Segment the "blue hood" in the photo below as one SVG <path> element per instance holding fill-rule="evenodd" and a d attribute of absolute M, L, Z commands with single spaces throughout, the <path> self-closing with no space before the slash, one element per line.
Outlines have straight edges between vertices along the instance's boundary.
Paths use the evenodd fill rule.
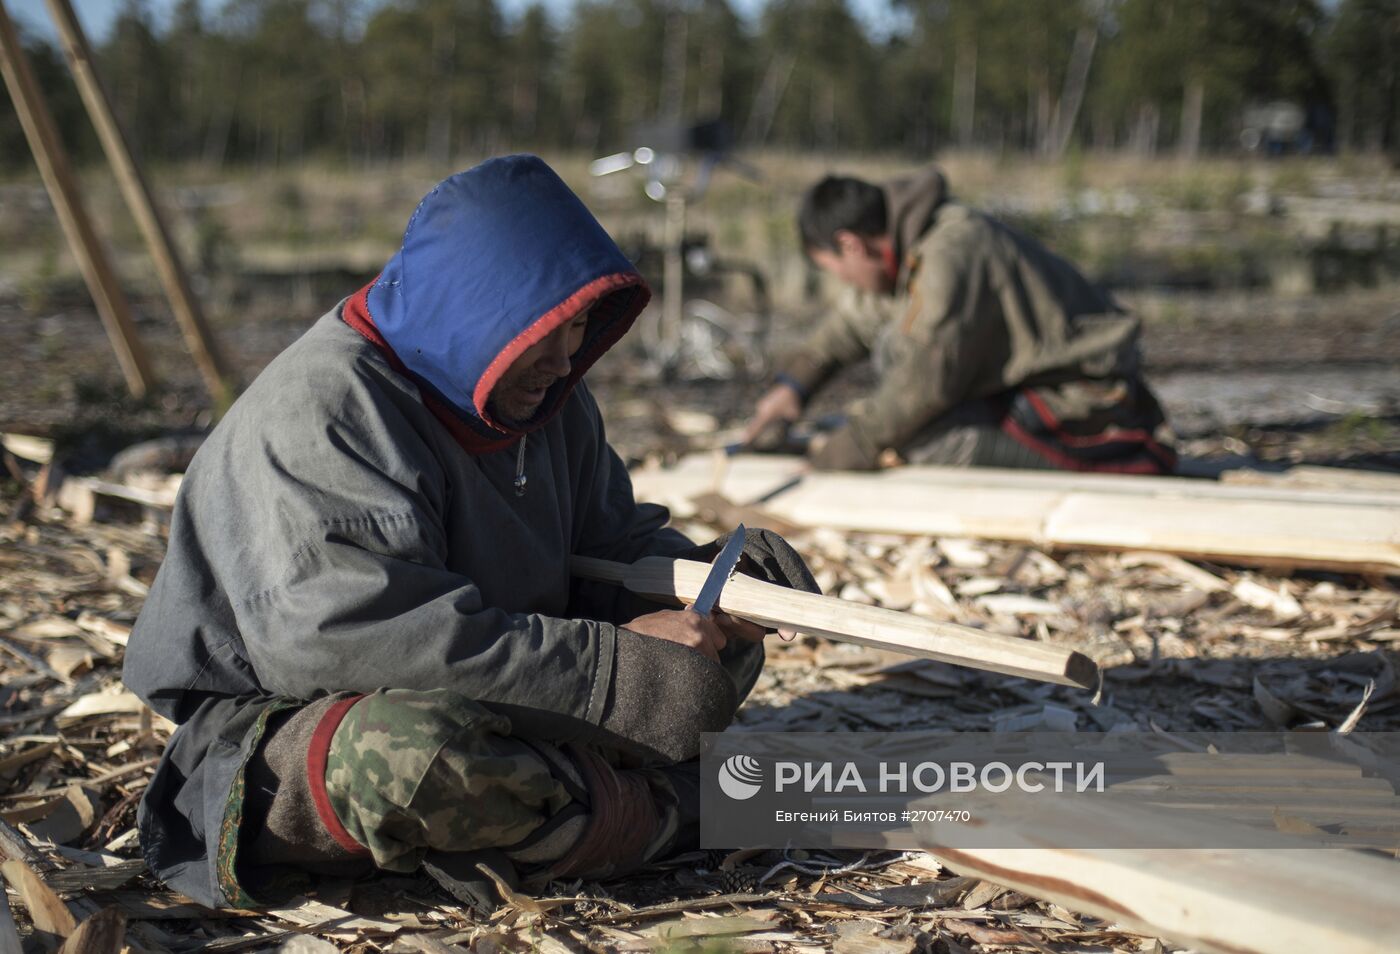
<path fill-rule="evenodd" d="M 532 155 L 496 158 L 444 180 L 424 198 L 409 221 L 401 247 L 367 291 L 368 319 L 417 382 L 488 443 L 506 441 L 542 425 L 557 412 L 584 372 L 629 328 L 651 296 L 642 278 L 579 199 L 543 161 Z M 490 419 L 486 401 L 501 375 L 523 351 L 590 306 L 593 310 L 581 349 L 574 355 L 571 375 L 555 384 L 533 419 L 522 428 L 510 428 Z"/>

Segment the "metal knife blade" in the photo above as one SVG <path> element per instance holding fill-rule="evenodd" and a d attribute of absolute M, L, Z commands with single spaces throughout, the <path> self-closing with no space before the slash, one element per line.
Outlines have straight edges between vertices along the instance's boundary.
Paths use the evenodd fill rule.
<path fill-rule="evenodd" d="M 698 596 L 695 602 L 690 606 L 690 610 L 706 617 L 710 616 L 726 583 L 732 574 L 742 554 L 745 541 L 745 528 L 741 523 L 733 533 L 730 539 L 714 561 Z"/>

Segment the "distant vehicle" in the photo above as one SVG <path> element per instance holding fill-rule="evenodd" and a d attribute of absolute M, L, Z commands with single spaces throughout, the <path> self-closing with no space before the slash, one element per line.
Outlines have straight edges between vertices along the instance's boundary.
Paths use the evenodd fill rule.
<path fill-rule="evenodd" d="M 1331 111 L 1325 105 L 1309 109 L 1299 102 L 1288 100 L 1276 100 L 1246 107 L 1242 113 L 1240 141 L 1245 151 L 1266 156 L 1299 155 L 1331 151 Z"/>

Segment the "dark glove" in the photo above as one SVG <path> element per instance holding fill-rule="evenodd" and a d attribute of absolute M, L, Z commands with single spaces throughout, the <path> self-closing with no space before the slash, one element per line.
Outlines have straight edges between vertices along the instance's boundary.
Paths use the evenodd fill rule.
<path fill-rule="evenodd" d="M 605 737 L 602 742 L 647 762 L 675 763 L 698 756 L 701 732 L 721 732 L 731 724 L 740 699 L 734 680 L 724 666 L 687 647 L 669 641 L 619 628 L 617 632 L 617 652 L 610 694 L 600 725 Z"/>
<path fill-rule="evenodd" d="M 738 566 L 739 571 L 763 581 L 810 593 L 820 593 L 820 589 L 800 555 L 777 533 L 764 529 L 746 529 L 744 546 Z M 734 640 L 719 652 L 721 664 L 732 678 L 740 701 L 746 698 L 759 677 L 765 657 L 763 644 Z M 676 559 L 685 559 L 711 563 L 733 535 L 728 533 L 710 542 L 673 555 Z"/>
<path fill-rule="evenodd" d="M 512 735 L 563 745 L 569 743 L 606 748 L 622 755 L 628 766 L 669 764 L 697 757 L 702 732 L 721 732 L 731 724 L 743 693 L 750 689 L 763 663 L 763 645 L 734 640 L 719 653 L 724 664 L 714 662 L 694 649 L 659 638 L 640 634 L 619 626 L 616 630 L 615 655 L 601 719 L 596 725 L 583 719 L 542 708 L 506 703 L 484 703 L 485 707 L 510 718 Z"/>
<path fill-rule="evenodd" d="M 778 534 L 768 529 L 746 529 L 745 541 L 738 569 L 745 574 L 767 582 L 809 593 L 821 593 L 820 589 L 801 556 Z M 729 541 L 732 534 L 727 533 L 713 541 L 676 554 L 675 558 L 711 563 Z"/>
<path fill-rule="evenodd" d="M 856 438 L 851 426 L 847 425 L 831 433 L 824 442 L 814 443 L 807 456 L 813 468 L 820 471 L 844 470 L 853 471 L 868 471 L 878 469 L 878 454 L 867 451 Z"/>

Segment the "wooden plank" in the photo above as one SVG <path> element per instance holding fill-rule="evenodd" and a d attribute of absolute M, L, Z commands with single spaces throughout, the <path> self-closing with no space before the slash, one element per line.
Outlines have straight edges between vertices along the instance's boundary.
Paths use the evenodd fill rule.
<path fill-rule="evenodd" d="M 1304 794 L 1345 799 L 1353 795 L 1373 795 L 1395 799 L 1395 794 L 1389 782 L 1379 778 L 1321 778 L 1314 780 L 1277 776 L 1248 776 L 1232 775 L 1184 777 L 1165 775 L 1130 777 L 1108 772 L 1105 783 L 1113 790 L 1173 793 L 1234 793 L 1283 794 L 1293 797 Z"/>
<path fill-rule="evenodd" d="M 123 948 L 126 931 L 126 915 L 120 911 L 110 908 L 98 912 L 79 924 L 60 949 L 58 954 L 120 954 Z"/>
<path fill-rule="evenodd" d="M 955 624 L 931 621 L 909 614 L 798 591 L 739 575 L 728 581 L 718 601 L 719 610 L 775 628 L 780 626 L 837 640 L 1015 676 L 1093 689 L 1098 683 L 1098 667 L 1087 655 L 1031 640 L 988 633 Z M 649 556 L 629 566 L 575 555 L 571 560 L 571 573 L 583 578 L 624 584 L 630 590 L 644 595 L 694 602 L 709 571 L 708 564 Z"/>
<path fill-rule="evenodd" d="M 688 500 L 701 493 L 720 493 L 738 505 L 751 504 L 799 478 L 820 483 L 835 477 L 853 477 L 862 483 L 936 485 L 955 489 L 972 485 L 989 489 L 1068 494 L 1088 492 L 1138 497 L 1183 497 L 1202 499 L 1338 503 L 1353 506 L 1400 505 L 1400 486 L 1392 487 L 1390 475 L 1372 474 L 1375 480 L 1364 486 L 1317 488 L 1293 485 L 1236 483 L 1194 478 L 999 469 L 925 466 L 904 466 L 872 473 L 811 472 L 804 458 L 780 455 L 740 454 L 727 457 L 723 467 L 716 467 L 714 454 L 699 453 L 686 456 L 669 467 L 642 467 L 630 473 L 637 496 L 658 494 L 674 500 Z M 1400 474 L 1393 483 L 1400 485 Z"/>
<path fill-rule="evenodd" d="M 66 237 L 113 346 L 131 394 L 141 398 L 153 385 L 154 379 L 149 362 L 131 318 L 130 307 L 89 218 L 70 163 L 18 35 L 2 0 L 0 0 L 0 73 L 11 95 L 23 130 Z"/>
<path fill-rule="evenodd" d="M 1382 820 L 1389 826 L 1400 828 L 1400 804 L 1393 795 L 1367 794 L 1345 796 L 1329 795 L 1315 795 L 1303 792 L 1215 792 L 1168 790 L 1142 790 L 1121 786 L 1112 786 L 1111 790 L 1116 794 L 1130 795 L 1143 803 L 1175 808 L 1207 811 L 1214 809 L 1276 809 L 1289 813 L 1309 813 L 1330 815 L 1338 819 L 1363 816 L 1369 819 Z"/>
<path fill-rule="evenodd" d="M 1282 486 L 1300 488 L 1332 490 L 1367 491 L 1400 494 L 1400 473 L 1313 465 L 1299 465 L 1280 473 L 1247 470 L 1227 471 L 1221 475 L 1221 480 L 1226 484 L 1271 487 Z"/>
<path fill-rule="evenodd" d="M 975 474 L 979 484 L 990 488 L 1051 491 L 1070 493 L 1090 492 L 1125 496 L 1182 497 L 1193 499 L 1273 501 L 1289 503 L 1304 502 L 1337 503 L 1365 507 L 1400 503 L 1400 489 L 1370 487 L 1334 488 L 1321 489 L 1295 486 L 1247 486 L 1200 478 L 977 468 Z M 966 468 L 925 466 L 897 468 L 882 472 L 880 476 L 893 483 L 906 482 L 923 485 L 933 483 L 954 487 L 968 484 L 974 473 Z"/>
<path fill-rule="evenodd" d="M 1172 849 L 1064 848 L 1067 832 L 1084 832 L 1084 844 L 1130 844 L 1141 829 L 1169 830 L 1182 846 L 1230 845 L 1233 832 L 1229 824 L 1196 817 L 1164 816 L 1163 811 L 1129 805 L 1106 806 L 1094 799 L 1036 798 L 1033 811 L 1020 812 L 991 797 L 969 805 L 983 831 L 995 831 L 1015 847 L 985 848 L 949 847 L 967 838 L 959 823 L 933 821 L 919 825 L 919 843 L 950 868 L 1153 935 L 1163 935 L 1179 943 L 1211 954 L 1294 954 L 1301 951 L 1345 951 L 1349 954 L 1391 953 L 1400 931 L 1400 864 L 1345 849 L 1297 847 L 1305 843 L 1286 835 L 1254 831 L 1250 840 L 1277 846 L 1245 849 L 1186 847 Z"/>
<path fill-rule="evenodd" d="M 720 450 L 712 454 L 694 454 L 686 456 L 671 467 L 643 467 L 632 471 L 630 475 L 637 498 L 666 503 L 678 516 L 689 517 L 695 513 L 693 499 L 707 493 L 719 494 L 738 506 L 751 505 L 772 492 L 806 473 L 808 467 L 803 459 L 776 455 L 737 455 L 728 459 Z"/>
<path fill-rule="evenodd" d="M 224 359 L 210 331 L 185 269 L 147 183 L 111 108 L 110 99 L 96 71 L 94 53 L 68 0 L 46 0 L 59 34 L 67 62 L 123 195 L 156 264 L 158 274 L 188 348 L 218 409 L 232 403 L 233 393 Z"/>
<path fill-rule="evenodd" d="M 4 873 L 0 873 L 0 954 L 23 954 L 22 944 L 11 912 L 5 887 Z"/>
<path fill-rule="evenodd" d="M 1294 752 L 1257 753 L 1245 752 L 1198 752 L 1176 751 L 1157 754 L 1114 758 L 1114 770 L 1142 770 L 1145 775 L 1156 775 L 1164 770 L 1172 776 L 1192 781 L 1201 776 L 1213 778 L 1287 776 L 1299 781 L 1329 779 L 1361 779 L 1363 774 L 1360 766 L 1342 758 L 1330 758 Z"/>
<path fill-rule="evenodd" d="M 1258 565 L 1302 565 L 1326 569 L 1355 569 L 1400 574 L 1400 507 L 1357 508 L 1342 504 L 1201 500 L 1155 500 L 1149 509 L 1134 500 L 1084 494 L 1070 496 L 1048 515 L 1043 528 L 1043 539 L 1057 544 L 1117 548 L 1124 546 L 1167 551 L 1205 559 L 1231 559 Z"/>
<path fill-rule="evenodd" d="M 763 460 L 738 457 L 730 465 L 718 490 L 703 458 L 688 458 L 673 472 L 640 471 L 632 478 L 638 499 L 659 501 L 685 515 L 690 496 L 716 491 L 737 502 L 763 498 L 762 511 L 799 526 L 822 526 L 840 530 L 991 538 L 1062 547 L 1146 550 L 1245 565 L 1303 567 L 1400 575 L 1400 495 L 1224 486 L 1190 479 L 1064 474 L 942 468 L 901 468 L 876 474 L 810 473 L 796 480 L 792 459 Z"/>
<path fill-rule="evenodd" d="M 63 902 L 25 862 L 17 860 L 7 860 L 0 865 L 5 880 L 14 887 L 27 908 L 31 920 L 36 930 L 57 937 L 65 938 L 72 934 L 77 925 L 72 913 Z"/>
<path fill-rule="evenodd" d="M 16 433 L 0 433 L 0 446 L 15 456 L 34 463 L 45 464 L 53 458 L 53 443 L 51 439 Z"/>

